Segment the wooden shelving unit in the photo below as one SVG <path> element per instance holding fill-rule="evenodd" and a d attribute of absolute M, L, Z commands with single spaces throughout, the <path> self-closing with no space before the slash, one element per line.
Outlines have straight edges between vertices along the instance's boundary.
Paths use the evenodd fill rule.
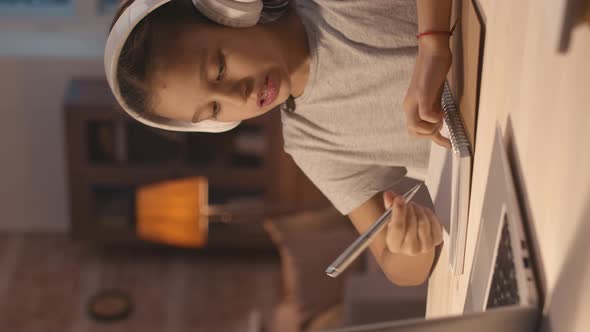
<path fill-rule="evenodd" d="M 246 121 L 234 130 L 221 134 L 167 132 L 147 127 L 130 118 L 117 104 L 105 80 L 79 79 L 71 82 L 64 103 L 65 127 L 69 178 L 71 221 L 71 232 L 74 239 L 109 244 L 145 244 L 135 237 L 133 203 L 135 189 L 139 186 L 165 180 L 193 176 L 204 176 L 208 178 L 210 204 L 223 204 L 242 199 L 260 200 L 269 206 L 283 206 L 290 209 L 307 209 L 329 205 L 327 201 L 296 167 L 291 159 L 284 153 L 279 112 L 270 112 L 266 115 Z M 271 242 L 258 224 L 210 226 L 208 246 L 224 248 L 235 246 L 246 248 L 261 249 L 271 246 Z"/>

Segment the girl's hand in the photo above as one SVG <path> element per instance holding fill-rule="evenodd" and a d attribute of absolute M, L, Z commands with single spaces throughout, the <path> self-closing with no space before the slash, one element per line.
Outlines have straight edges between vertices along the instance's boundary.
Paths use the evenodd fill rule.
<path fill-rule="evenodd" d="M 443 125 L 443 114 L 440 102 L 442 94 L 444 81 L 451 65 L 452 57 L 449 46 L 448 36 L 444 35 L 429 35 L 423 36 L 419 39 L 419 51 L 411 82 L 404 99 L 403 108 L 406 115 L 406 122 L 408 131 L 412 136 L 421 137 L 427 137 L 439 145 L 447 148 L 451 147 L 450 141 L 441 135 L 440 131 Z"/>
<path fill-rule="evenodd" d="M 391 220 L 388 224 L 387 229 L 386 241 L 387 249 L 393 253 L 413 256 L 431 251 L 443 241 L 442 228 L 438 218 L 431 209 L 423 207 L 411 202 L 406 204 L 401 195 L 397 195 L 391 192 L 384 192 L 384 203 L 386 208 L 394 204 L 392 211 Z"/>

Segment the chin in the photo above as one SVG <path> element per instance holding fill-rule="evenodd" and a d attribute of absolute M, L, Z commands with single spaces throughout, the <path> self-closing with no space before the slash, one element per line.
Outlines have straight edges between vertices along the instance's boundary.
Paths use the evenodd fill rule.
<path fill-rule="evenodd" d="M 275 103 L 276 103 L 275 107 L 280 105 L 287 101 L 289 97 L 289 94 L 284 94 L 286 95 L 281 95 L 279 99 L 278 97 L 277 100 Z"/>

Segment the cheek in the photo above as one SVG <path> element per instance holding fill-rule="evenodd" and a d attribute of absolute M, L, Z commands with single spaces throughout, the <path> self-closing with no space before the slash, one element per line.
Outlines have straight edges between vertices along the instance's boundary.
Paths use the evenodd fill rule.
<path fill-rule="evenodd" d="M 276 58 L 273 54 L 269 52 L 265 52 L 261 50 L 242 50 L 238 56 L 243 63 L 243 68 L 249 71 L 253 74 L 261 73 L 277 67 L 277 63 Z"/>
<path fill-rule="evenodd" d="M 248 59 L 251 63 L 259 66 L 274 67 L 279 61 L 279 50 L 271 43 L 262 39 L 265 39 L 260 36 L 252 34 L 251 36 L 245 36 L 239 40 L 235 40 L 235 51 L 239 53 L 243 57 Z"/>
<path fill-rule="evenodd" d="M 271 47 L 267 44 L 262 43 L 260 44 L 250 45 L 249 50 L 250 48 L 252 56 L 269 63 L 276 62 L 277 56 L 277 50 Z"/>

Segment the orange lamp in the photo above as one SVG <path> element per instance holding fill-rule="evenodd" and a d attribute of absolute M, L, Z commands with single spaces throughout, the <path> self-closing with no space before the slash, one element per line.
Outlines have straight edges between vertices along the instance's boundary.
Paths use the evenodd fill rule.
<path fill-rule="evenodd" d="M 179 247 L 199 248 L 206 246 L 208 230 L 208 182 L 206 177 L 191 177 L 175 180 L 164 181 L 154 184 L 140 187 L 136 193 L 136 219 L 137 223 L 136 230 L 139 238 L 147 241 L 161 243 Z"/>

